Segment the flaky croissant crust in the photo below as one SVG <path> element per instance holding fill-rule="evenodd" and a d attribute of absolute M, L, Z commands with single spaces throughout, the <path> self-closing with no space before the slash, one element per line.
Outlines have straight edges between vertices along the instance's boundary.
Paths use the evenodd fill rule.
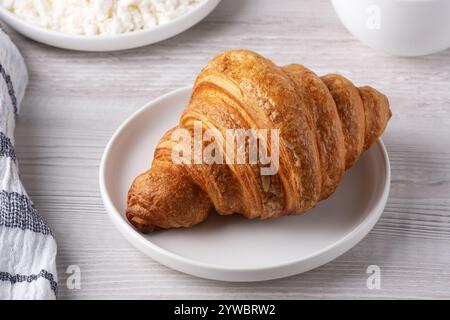
<path fill-rule="evenodd" d="M 354 165 L 364 150 L 369 148 L 382 134 L 391 116 L 387 97 L 370 87 L 356 87 L 343 76 L 332 74 L 320 77 L 303 66 L 295 64 L 280 67 L 258 54 L 247 50 L 233 50 L 222 53 L 209 62 L 197 77 L 189 104 L 185 108 L 177 127 L 171 129 L 163 136 L 156 149 L 151 169 L 137 177 L 129 190 L 126 214 L 129 221 L 140 231 L 147 232 L 157 229 L 189 227 L 204 221 L 212 211 L 225 215 L 237 213 L 251 219 L 256 218 L 264 219 L 305 212 L 333 193 L 339 184 L 346 169 Z M 261 176 L 259 165 L 218 164 L 176 165 L 170 157 L 174 143 L 170 138 L 174 129 L 183 128 L 193 131 L 194 123 L 199 121 L 205 130 L 213 128 L 223 133 L 228 129 L 247 129 L 254 128 L 279 129 L 280 135 L 279 151 L 280 155 L 278 173 L 271 176 Z"/>

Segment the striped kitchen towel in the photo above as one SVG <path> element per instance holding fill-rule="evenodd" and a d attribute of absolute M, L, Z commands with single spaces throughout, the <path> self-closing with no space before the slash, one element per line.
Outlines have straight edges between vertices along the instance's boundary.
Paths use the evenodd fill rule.
<path fill-rule="evenodd" d="M 18 160 L 15 153 L 13 136 L 16 118 L 24 94 L 28 79 L 27 72 L 22 56 L 6 34 L 0 26 L 0 299 L 55 299 L 56 295 L 57 284 L 55 259 L 56 255 L 56 243 L 48 226 L 33 206 L 19 178 L 18 167 Z"/>

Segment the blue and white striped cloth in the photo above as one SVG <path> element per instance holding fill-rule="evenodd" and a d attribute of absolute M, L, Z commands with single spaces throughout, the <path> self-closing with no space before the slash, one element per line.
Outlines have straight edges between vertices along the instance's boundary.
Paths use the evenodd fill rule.
<path fill-rule="evenodd" d="M 55 262 L 56 254 L 56 243 L 48 226 L 33 206 L 19 178 L 18 165 L 14 147 L 13 135 L 15 126 L 15 119 L 19 111 L 20 103 L 24 95 L 28 78 L 27 71 L 22 56 L 6 34 L 0 27 L 0 299 L 55 299 L 57 287 L 56 266 Z"/>

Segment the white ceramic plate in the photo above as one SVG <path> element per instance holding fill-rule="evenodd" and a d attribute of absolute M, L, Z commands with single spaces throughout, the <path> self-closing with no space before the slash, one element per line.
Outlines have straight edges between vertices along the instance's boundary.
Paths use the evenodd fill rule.
<path fill-rule="evenodd" d="M 71 35 L 55 31 L 50 30 L 33 25 L 24 21 L 2 7 L 0 7 L 0 18 L 17 31 L 25 36 L 42 43 L 61 48 L 82 51 L 114 51 L 135 48 L 155 43 L 172 37 L 192 27 L 203 19 L 219 4 L 220 0 L 205 0 L 186 14 L 166 24 L 151 29 L 116 35 L 86 36 Z"/>
<path fill-rule="evenodd" d="M 177 124 L 180 115 L 190 96 L 191 88 L 187 87 L 170 93 L 150 103 L 131 116 L 115 133 L 105 150 L 100 167 L 100 189 L 106 209 L 118 230 L 138 249 L 163 264 L 177 270 L 200 277 L 228 281 L 261 281 L 289 276 L 315 268 L 334 259 L 348 250 L 361 240 L 373 227 L 382 213 L 388 197 L 390 182 L 390 169 L 388 157 L 383 143 L 379 141 L 361 157 L 357 165 L 348 172 L 335 194 L 303 216 L 292 216 L 266 221 L 250 221 L 238 216 L 212 216 L 204 223 L 189 229 L 161 231 L 147 235 L 140 234 L 128 222 L 123 213 L 126 207 L 126 198 L 128 190 L 133 180 L 137 175 L 150 167 L 155 146 L 165 131 Z"/>

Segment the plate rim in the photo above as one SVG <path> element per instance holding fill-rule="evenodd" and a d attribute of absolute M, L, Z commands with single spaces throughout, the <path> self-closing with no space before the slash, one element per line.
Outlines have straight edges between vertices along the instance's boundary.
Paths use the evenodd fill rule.
<path fill-rule="evenodd" d="M 102 52 L 126 50 L 153 44 L 166 40 L 179 34 L 191 28 L 209 15 L 219 4 L 222 0 L 204 0 L 202 3 L 177 18 L 162 25 L 149 29 L 140 30 L 114 35 L 98 35 L 94 36 L 70 34 L 54 30 L 44 28 L 27 22 L 0 5 L 0 20 L 19 33 L 38 42 L 60 48 L 78 51 L 97 52 Z M 131 45 L 114 45 L 120 43 L 147 37 L 158 34 L 162 35 L 156 40 L 142 41 L 147 44 Z M 109 47 L 104 49 L 87 49 L 87 47 L 97 43 L 98 47 L 104 46 Z M 66 45 L 58 45 L 54 43 L 59 41 L 72 41 L 74 44 Z"/>
<path fill-rule="evenodd" d="M 99 181 L 101 197 L 108 215 L 119 232 L 135 247 L 148 256 L 167 267 L 202 278 L 225 281 L 247 282 L 271 280 L 299 274 L 319 267 L 335 259 L 352 248 L 368 234 L 381 217 L 387 202 L 390 190 L 391 176 L 391 170 L 389 158 L 386 148 L 382 140 L 378 139 L 375 145 L 379 150 L 382 157 L 385 170 L 381 187 L 382 191 L 377 197 L 374 205 L 369 214 L 354 228 L 337 241 L 305 257 L 291 261 L 259 268 L 253 267 L 234 267 L 198 261 L 187 257 L 182 256 L 161 247 L 147 239 L 129 224 L 116 209 L 107 190 L 106 184 L 105 169 L 111 150 L 115 142 L 129 123 L 148 109 L 153 108 L 162 101 L 173 98 L 178 95 L 190 95 L 193 86 L 187 86 L 171 91 L 152 100 L 134 112 L 115 130 L 106 147 L 102 156 L 99 171 Z"/>

